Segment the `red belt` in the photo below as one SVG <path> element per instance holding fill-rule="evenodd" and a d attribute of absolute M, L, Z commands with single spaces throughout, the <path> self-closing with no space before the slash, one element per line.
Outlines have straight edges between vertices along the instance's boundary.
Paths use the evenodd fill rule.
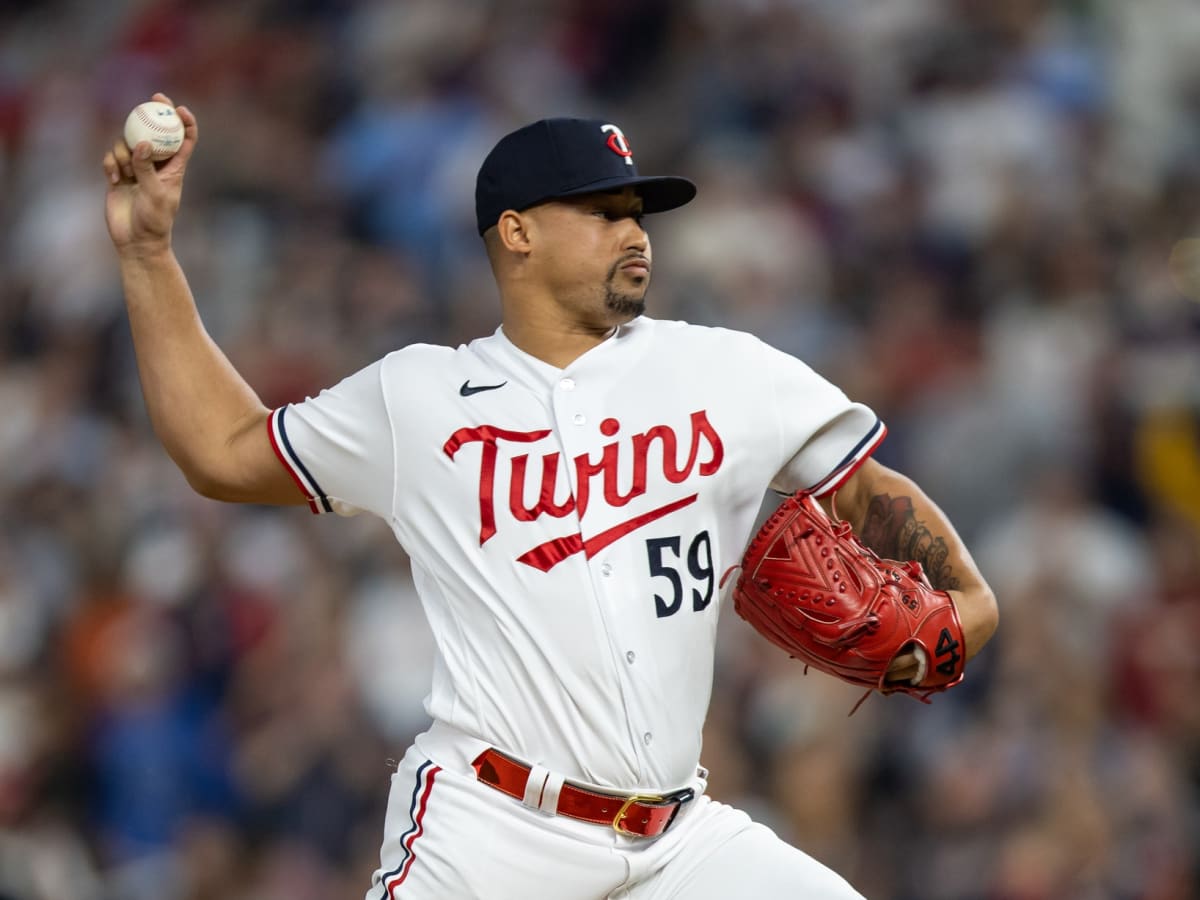
<path fill-rule="evenodd" d="M 686 788 L 664 795 L 635 794 L 631 795 L 612 795 L 593 792 L 564 782 L 561 788 L 556 809 L 556 814 L 595 824 L 610 825 L 619 833 L 653 838 L 665 832 L 683 805 L 694 797 L 694 789 Z M 519 800 L 524 800 L 527 782 L 532 769 L 490 747 L 479 755 L 472 764 L 480 781 Z"/>

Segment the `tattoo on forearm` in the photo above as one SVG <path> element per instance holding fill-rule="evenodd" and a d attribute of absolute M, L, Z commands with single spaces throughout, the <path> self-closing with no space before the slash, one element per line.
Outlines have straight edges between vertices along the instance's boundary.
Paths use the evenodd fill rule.
<path fill-rule="evenodd" d="M 911 498 L 907 496 L 892 497 L 886 493 L 871 498 L 860 537 L 864 543 L 882 557 L 901 561 L 914 560 L 920 562 L 934 588 L 940 590 L 959 589 L 960 583 L 948 563 L 949 549 L 944 538 L 932 534 L 926 524 L 916 518 Z"/>

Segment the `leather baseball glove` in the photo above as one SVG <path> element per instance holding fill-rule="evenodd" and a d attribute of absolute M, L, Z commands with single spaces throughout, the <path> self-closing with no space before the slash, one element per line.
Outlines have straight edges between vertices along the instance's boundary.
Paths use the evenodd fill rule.
<path fill-rule="evenodd" d="M 760 529 L 747 548 L 733 592 L 736 611 L 768 639 L 807 665 L 869 690 L 904 692 L 927 702 L 930 695 L 958 684 L 963 678 L 965 643 L 959 616 L 949 593 L 932 589 L 919 563 L 882 560 L 853 534 L 849 522 L 831 520 L 810 493 L 800 491 L 788 498 Z M 911 682 L 887 682 L 888 667 L 898 654 L 914 650 L 921 666 Z"/>

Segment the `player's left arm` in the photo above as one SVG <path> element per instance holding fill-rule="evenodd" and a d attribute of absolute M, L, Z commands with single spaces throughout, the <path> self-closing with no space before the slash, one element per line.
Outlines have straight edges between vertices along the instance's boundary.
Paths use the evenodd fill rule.
<path fill-rule="evenodd" d="M 828 512 L 835 503 L 837 516 L 849 522 L 860 539 L 881 557 L 903 561 L 916 560 L 921 564 L 933 588 L 947 591 L 955 603 L 964 632 L 967 660 L 976 655 L 992 636 L 998 624 L 998 610 L 995 595 L 987 584 L 966 547 L 947 517 L 913 480 L 868 458 L 847 482 L 833 494 L 819 499 Z M 898 680 L 915 671 L 917 661 L 906 654 L 890 669 L 892 680 Z"/>

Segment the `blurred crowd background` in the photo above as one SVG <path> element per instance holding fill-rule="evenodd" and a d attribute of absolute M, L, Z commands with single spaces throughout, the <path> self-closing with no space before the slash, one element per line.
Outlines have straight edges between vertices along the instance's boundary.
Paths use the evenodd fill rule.
<path fill-rule="evenodd" d="M 394 348 L 416 340 L 455 344 L 495 329 L 499 306 L 471 216 L 475 168 L 500 134 L 542 115 L 601 115 L 626 129 L 642 170 L 685 173 L 701 186 L 691 207 L 646 221 L 657 252 L 652 315 L 744 328 L 795 354 L 881 413 L 891 431 L 877 458 L 915 477 L 957 523 L 1001 598 L 1001 629 L 959 688 L 925 706 L 905 697 L 873 698 L 847 719 L 857 693 L 781 658 L 726 609 L 705 752 L 715 797 L 739 804 L 848 878 L 872 900 L 1183 900 L 1200 894 L 1200 6 L 1192 0 L 190 0 L 0 0 L 0 900 L 324 900 L 361 897 L 375 865 L 391 766 L 422 727 L 431 649 L 403 554 L 381 522 L 213 503 L 192 495 L 153 437 L 142 405 L 114 260 L 103 224 L 101 158 L 133 105 L 161 89 L 196 112 L 202 129 L 174 239 L 209 329 L 270 406 L 304 398 Z"/>

